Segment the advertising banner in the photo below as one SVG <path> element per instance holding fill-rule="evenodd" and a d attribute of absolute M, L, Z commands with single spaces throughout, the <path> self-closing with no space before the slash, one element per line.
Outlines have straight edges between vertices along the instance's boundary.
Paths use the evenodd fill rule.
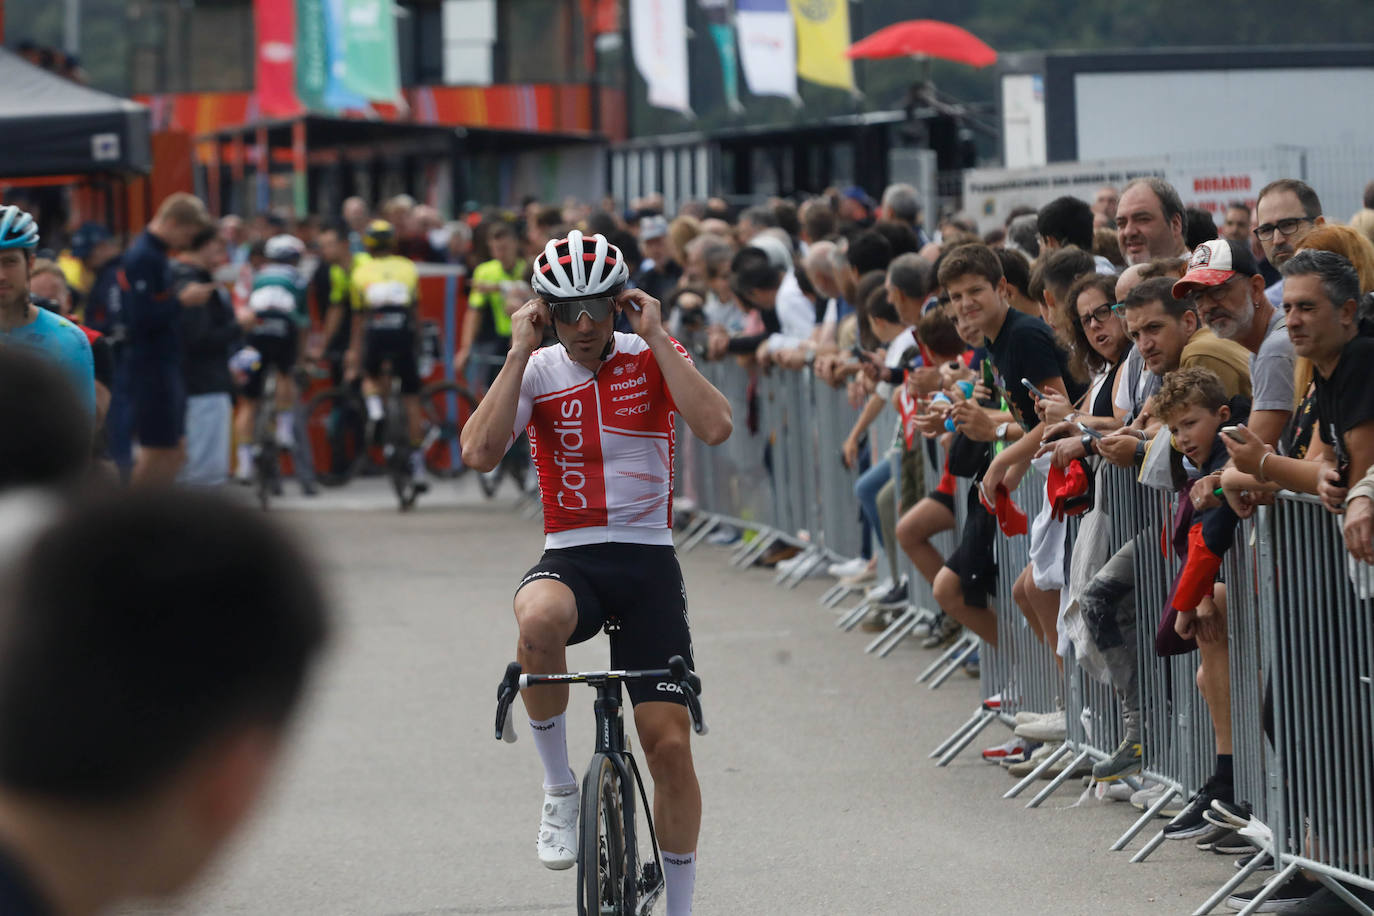
<path fill-rule="evenodd" d="M 631 45 L 636 68 L 647 84 L 647 99 L 650 105 L 690 114 L 688 74 L 685 0 L 632 0 L 630 12 Z"/>
<path fill-rule="evenodd" d="M 797 100 L 796 37 L 793 19 L 787 0 L 737 0 L 736 19 L 741 62 L 748 88 L 755 95 L 785 97 Z"/>
<path fill-rule="evenodd" d="M 789 0 L 795 23 L 797 48 L 797 75 L 814 83 L 852 91 L 856 90 L 852 61 L 844 55 L 851 42 L 848 0 Z"/>
<path fill-rule="evenodd" d="M 261 114 L 270 117 L 284 117 L 299 113 L 301 106 L 295 90 L 295 10 L 294 5 L 271 0 L 254 0 L 254 19 L 256 35 L 255 82 Z"/>

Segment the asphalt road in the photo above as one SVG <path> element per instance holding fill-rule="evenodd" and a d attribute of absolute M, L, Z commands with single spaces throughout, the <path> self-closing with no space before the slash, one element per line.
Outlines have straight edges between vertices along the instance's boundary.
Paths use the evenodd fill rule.
<path fill-rule="evenodd" d="M 1126 804 L 1077 805 L 1082 786 L 1066 786 L 1038 811 L 999 797 L 1011 783 L 1002 769 L 980 761 L 976 749 L 1007 737 L 999 726 L 946 769 L 937 769 L 926 753 L 973 712 L 978 685 L 961 676 L 934 693 L 912 682 L 930 656 L 911 641 L 882 661 L 861 653 L 867 636 L 834 630 L 834 614 L 816 604 L 824 582 L 812 579 L 793 592 L 778 590 L 764 571 L 732 569 L 722 548 L 703 547 L 683 558 L 709 735 L 693 743 L 705 801 L 696 914 L 1129 914 L 1190 912 L 1231 874 L 1231 860 L 1171 842 L 1140 866 L 1106 849 L 1137 814 Z M 379 481 L 364 481 L 309 501 L 289 495 L 277 514 L 311 543 L 338 607 L 338 634 L 309 699 L 282 775 L 261 812 L 193 895 L 174 908 L 133 908 L 127 913 L 282 914 L 541 914 L 574 912 L 574 872 L 547 872 L 534 857 L 542 774 L 522 717 L 522 739 L 514 747 L 492 740 L 495 686 L 514 650 L 511 588 L 542 549 L 539 525 L 516 514 L 507 495 L 485 503 L 471 482 L 443 485 L 413 513 L 400 515 Z M 570 709 L 571 757 L 579 770 L 592 745 L 591 691 L 583 690 Z M 570 664 L 594 669 L 607 663 L 604 637 L 572 650 Z"/>

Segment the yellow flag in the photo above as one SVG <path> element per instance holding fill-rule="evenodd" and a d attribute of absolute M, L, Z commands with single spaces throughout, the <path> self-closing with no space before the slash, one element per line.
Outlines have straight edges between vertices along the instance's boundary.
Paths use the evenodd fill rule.
<path fill-rule="evenodd" d="M 849 0 L 788 0 L 795 22 L 797 45 L 797 72 L 799 77 L 815 83 L 850 90 L 855 90 L 852 62 L 844 53 L 850 45 Z"/>

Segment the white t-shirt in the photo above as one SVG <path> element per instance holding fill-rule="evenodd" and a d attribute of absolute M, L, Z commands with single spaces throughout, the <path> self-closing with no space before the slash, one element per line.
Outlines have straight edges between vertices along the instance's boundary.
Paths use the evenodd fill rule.
<path fill-rule="evenodd" d="M 796 347 L 809 338 L 815 326 L 815 309 L 812 302 L 801 289 L 794 273 L 787 271 L 778 290 L 775 307 L 781 330 L 768 338 L 767 347 L 769 352 Z"/>

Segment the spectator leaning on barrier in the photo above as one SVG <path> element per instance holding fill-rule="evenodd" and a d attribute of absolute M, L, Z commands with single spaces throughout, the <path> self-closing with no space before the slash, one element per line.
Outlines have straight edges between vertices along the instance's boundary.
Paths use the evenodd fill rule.
<path fill-rule="evenodd" d="M 7 569 L 0 593 L 0 890 L 0 911 L 16 916 L 104 913 L 134 898 L 165 897 L 182 891 L 224 845 L 261 796 L 282 753 L 289 721 L 327 634 L 327 614 L 320 588 L 299 548 L 262 517 L 203 494 L 146 489 L 112 493 L 74 505 L 49 524 Z M 187 596 L 195 596 L 194 613 L 187 613 Z"/>
<path fill-rule="evenodd" d="M 1004 422 L 989 430 L 986 420 L 965 431 L 973 440 L 1011 442 L 990 464 L 979 486 L 989 505 L 1007 500 L 1029 465 L 1043 431 L 1035 410 L 1034 398 L 1022 378 L 1046 392 L 1053 390 L 1076 402 L 1083 392 L 1083 385 L 1070 375 L 1067 356 L 1056 342 L 1052 330 L 1039 319 L 1011 310 L 1005 294 L 1006 283 L 997 256 L 984 245 L 965 245 L 948 252 L 940 263 L 938 279 L 959 314 L 982 330 L 989 356 L 1001 379 L 1001 386 L 1017 422 Z M 935 597 L 942 609 L 995 647 L 997 640 L 996 616 L 986 605 L 986 587 L 972 584 L 977 577 L 975 567 L 987 562 L 979 546 L 965 542 L 947 562 L 935 582 Z M 971 423 L 971 415 L 961 426 Z"/>
<path fill-rule="evenodd" d="M 1036 216 L 1037 232 L 1042 250 L 1051 251 L 1070 246 L 1074 246 L 1091 254 L 1094 248 L 1094 219 L 1092 210 L 1086 202 L 1071 196 L 1063 196 L 1043 206 Z M 1114 275 L 1116 271 L 1115 266 L 1106 258 L 1098 255 L 1093 257 L 1095 269 L 1100 273 Z"/>
<path fill-rule="evenodd" d="M 1262 188 L 1256 201 L 1256 217 L 1258 224 L 1253 230 L 1269 263 L 1281 272 L 1283 264 L 1294 255 L 1298 247 L 1312 229 L 1325 223 L 1320 199 L 1310 185 L 1297 179 L 1278 179 Z M 1283 280 L 1279 279 L 1266 289 L 1266 295 L 1275 307 L 1281 307 L 1283 302 Z"/>
<path fill-rule="evenodd" d="M 668 222 L 661 216 L 654 215 L 643 218 L 640 223 L 639 236 L 641 251 L 644 259 L 633 276 L 633 285 L 662 302 L 675 285 L 681 280 L 683 269 L 672 256 L 668 240 L 669 228 Z"/>
<path fill-rule="evenodd" d="M 912 229 L 918 240 L 918 250 L 932 241 L 922 226 L 922 205 L 920 195 L 911 184 L 897 183 L 888 186 L 883 192 L 878 212 L 878 220 L 897 222 L 903 224 Z"/>
<path fill-rule="evenodd" d="M 176 255 L 171 266 L 171 285 L 175 296 L 191 284 L 211 284 L 214 288 L 204 304 L 185 307 L 181 315 L 186 393 L 186 439 L 187 461 L 177 478 L 179 482 L 204 486 L 217 486 L 228 480 L 233 386 L 228 364 L 232 346 L 243 336 L 226 289 L 213 282 L 214 272 L 228 260 L 223 240 L 214 228 L 207 227 L 192 240 L 186 250 Z"/>
<path fill-rule="evenodd" d="M 1137 179 L 1128 184 L 1121 195 L 1115 218 L 1122 253 L 1128 265 L 1134 265 L 1151 259 L 1165 257 L 1186 257 L 1188 253 L 1184 238 L 1185 226 L 1184 208 L 1175 188 L 1161 178 L 1150 177 Z"/>

